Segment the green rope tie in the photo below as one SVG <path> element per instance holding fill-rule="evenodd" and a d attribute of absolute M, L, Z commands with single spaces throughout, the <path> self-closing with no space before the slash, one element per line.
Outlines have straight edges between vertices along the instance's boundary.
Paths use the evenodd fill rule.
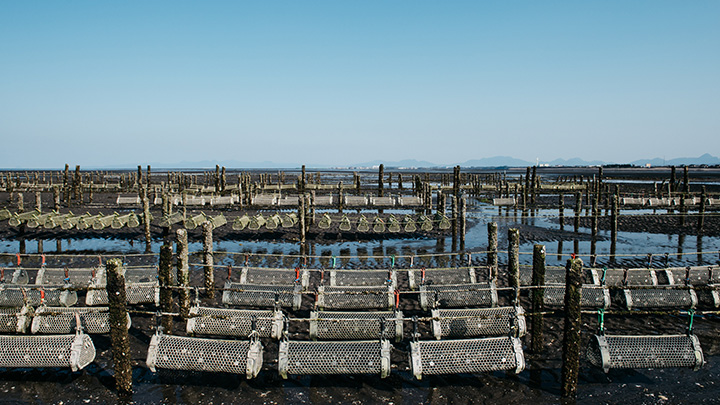
<path fill-rule="evenodd" d="M 598 317 L 599 329 L 599 333 L 600 335 L 604 335 L 604 330 L 605 332 L 604 325 L 604 309 L 600 308 L 602 309 L 598 309 Z"/>
<path fill-rule="evenodd" d="M 688 334 L 692 334 L 693 326 L 695 311 L 694 309 L 689 309 L 688 312 L 689 317 Z"/>

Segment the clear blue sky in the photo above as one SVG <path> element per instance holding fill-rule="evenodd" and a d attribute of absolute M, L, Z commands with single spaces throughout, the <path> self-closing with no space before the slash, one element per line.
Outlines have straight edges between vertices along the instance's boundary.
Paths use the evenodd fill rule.
<path fill-rule="evenodd" d="M 652 1 L 326 1 L 249 2 L 231 1 L 1 1 L 0 10 L 0 167 L 62 167 L 64 163 L 98 166 L 209 160 L 265 161 L 339 165 L 375 160 L 418 159 L 444 165 L 503 154 L 531 161 L 576 157 L 625 163 L 640 158 L 720 155 L 720 1 Z"/>

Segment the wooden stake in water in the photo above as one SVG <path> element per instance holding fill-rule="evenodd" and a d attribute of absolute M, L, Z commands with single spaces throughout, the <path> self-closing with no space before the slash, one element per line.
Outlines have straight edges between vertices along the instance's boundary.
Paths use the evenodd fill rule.
<path fill-rule="evenodd" d="M 145 253 L 152 253 L 151 240 L 150 217 L 149 199 L 146 185 L 141 185 L 141 199 L 143 210 L 143 225 L 145 241 L 146 245 L 145 249 Z"/>
<path fill-rule="evenodd" d="M 617 241 L 618 225 L 618 197 L 617 193 L 612 195 L 611 216 L 611 257 L 610 259 L 614 264 Z"/>
<path fill-rule="evenodd" d="M 488 265 L 490 268 L 490 277 L 493 281 L 497 279 L 498 267 L 498 224 L 495 222 L 491 222 L 487 224 L 488 236 Z"/>
<path fill-rule="evenodd" d="M 177 277 L 178 283 L 181 288 L 179 292 L 179 297 L 180 315 L 186 319 L 189 317 L 190 300 L 190 281 L 189 274 L 188 251 L 188 246 L 187 229 L 178 229 L 176 232 L 177 254 Z"/>
<path fill-rule="evenodd" d="M 301 194 L 298 199 L 299 204 L 298 209 L 298 217 L 299 221 L 298 222 L 300 237 L 300 243 L 303 244 L 306 242 L 306 228 L 305 221 L 306 223 L 305 212 L 305 196 Z"/>
<path fill-rule="evenodd" d="M 546 249 L 544 245 L 536 244 L 533 250 L 533 262 L 532 285 L 536 287 L 532 292 L 532 312 L 535 314 L 532 316 L 531 337 L 531 351 L 535 354 L 543 352 L 543 335 L 544 319 L 541 312 L 544 311 L 544 288 L 537 288 L 545 285 L 546 255 Z"/>
<path fill-rule="evenodd" d="M 204 275 L 205 288 L 206 296 L 209 298 L 215 298 L 214 285 L 214 272 L 213 241 L 213 232 L 212 225 L 209 221 L 205 221 L 202 225 L 203 253 Z"/>
<path fill-rule="evenodd" d="M 510 287 L 515 289 L 513 296 L 514 298 L 512 302 L 519 303 L 520 280 L 519 263 L 519 230 L 515 228 L 510 228 L 508 231 L 508 262 L 509 284 Z"/>
<path fill-rule="evenodd" d="M 460 244 L 459 248 L 462 252 L 465 248 L 466 224 L 466 217 L 467 211 L 466 200 L 464 197 L 460 199 L 460 207 L 459 228 Z"/>
<path fill-rule="evenodd" d="M 697 231 L 698 235 L 702 235 L 703 231 L 704 224 L 704 220 L 706 205 L 705 207 L 706 201 L 706 189 L 704 184 L 701 188 L 700 200 L 699 207 L 697 227 Z"/>
<path fill-rule="evenodd" d="M 562 363 L 562 380 L 561 393 L 563 398 L 575 399 L 577 393 L 578 373 L 579 369 L 581 334 L 581 305 L 580 305 L 582 285 L 582 273 L 583 261 L 580 259 L 571 259 L 567 261 L 566 272 L 566 286 L 564 303 L 565 305 L 565 317 L 563 341 Z"/>
<path fill-rule="evenodd" d="M 173 254 L 172 244 L 166 240 L 160 250 L 158 277 L 160 288 L 159 300 L 162 312 L 168 313 L 172 311 L 173 301 L 173 296 L 171 287 L 173 286 L 172 270 L 173 266 L 172 262 Z M 167 315 L 162 316 L 162 326 L 165 333 L 172 334 L 173 330 L 172 316 Z"/>
<path fill-rule="evenodd" d="M 127 319 L 128 315 L 126 304 L 125 273 L 121 259 L 111 259 L 106 262 L 107 274 L 107 289 L 109 305 L 109 313 L 110 335 L 112 348 L 114 373 L 116 388 L 119 393 L 127 395 L 132 393 L 132 369 L 131 362 Z"/>

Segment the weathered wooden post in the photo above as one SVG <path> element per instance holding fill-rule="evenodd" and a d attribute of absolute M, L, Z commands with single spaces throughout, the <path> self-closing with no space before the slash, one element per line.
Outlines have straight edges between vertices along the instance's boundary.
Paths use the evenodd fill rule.
<path fill-rule="evenodd" d="M 68 204 L 70 196 L 69 181 L 69 166 L 66 162 L 63 177 L 63 198 L 66 205 Z"/>
<path fill-rule="evenodd" d="M 26 228 L 26 222 L 21 222 L 18 227 L 18 231 L 20 236 L 19 245 L 19 254 L 26 254 L 26 247 L 25 236 L 24 236 Z M 24 213 L 24 198 L 23 193 L 17 193 L 17 213 Z"/>
<path fill-rule="evenodd" d="M 305 195 L 301 194 L 298 199 L 299 204 L 298 209 L 298 217 L 299 221 L 298 222 L 300 237 L 300 243 L 303 244 L 306 242 L 306 228 L 305 221 L 306 223 L 305 212 Z"/>
<path fill-rule="evenodd" d="M 544 288 L 542 288 L 545 284 L 546 256 L 546 250 L 544 245 L 535 244 L 533 251 L 533 263 L 532 284 L 535 288 L 532 293 L 532 310 L 533 314 L 532 319 L 531 334 L 531 351 L 535 354 L 540 354 L 543 350 L 543 336 L 544 318 L 542 314 L 544 310 Z"/>
<path fill-rule="evenodd" d="M 675 192 L 676 192 L 676 168 L 673 164 L 673 166 L 671 166 L 671 170 L 669 188 L 671 194 Z M 672 195 L 668 196 L 672 198 Z"/>
<path fill-rule="evenodd" d="M 125 272 L 121 259 L 111 259 L 106 262 L 107 274 L 107 286 L 109 313 L 110 334 L 113 357 L 113 363 L 115 382 L 116 388 L 120 394 L 127 395 L 132 394 L 132 372 L 127 319 L 128 321 L 128 314 L 126 305 Z"/>
<path fill-rule="evenodd" d="M 213 245 L 213 230 L 212 225 L 209 221 L 205 221 L 202 225 L 203 253 L 203 258 L 205 282 L 205 290 L 207 298 L 215 298 L 214 285 L 214 268 Z"/>
<path fill-rule="evenodd" d="M 560 192 L 559 197 L 559 203 L 558 207 L 559 217 L 560 230 L 564 230 L 564 194 Z"/>
<path fill-rule="evenodd" d="M 179 293 L 179 297 L 180 315 L 186 319 L 189 317 L 190 300 L 190 282 L 189 273 L 188 250 L 188 246 L 187 229 L 179 229 L 176 231 L 177 253 L 177 276 L 178 284 L 180 288 Z"/>
<path fill-rule="evenodd" d="M 462 252 L 465 248 L 466 224 L 466 217 L 467 211 L 466 200 L 463 196 L 460 200 L 460 209 L 459 228 L 460 244 L 459 248 Z"/>
<path fill-rule="evenodd" d="M 458 211 L 459 205 L 457 196 L 453 195 L 451 197 L 451 226 L 452 242 L 452 246 L 453 252 L 457 246 L 458 226 Z"/>
<path fill-rule="evenodd" d="M 531 205 L 534 209 L 536 202 L 536 195 L 537 173 L 537 166 L 532 166 L 532 170 L 531 189 Z"/>
<path fill-rule="evenodd" d="M 706 189 L 704 184 L 701 189 L 699 208 L 698 214 L 697 231 L 698 235 L 702 235 L 703 231 L 704 223 L 704 219 L 706 206 Z"/>
<path fill-rule="evenodd" d="M 159 295 L 161 311 L 167 314 L 171 312 L 173 308 L 173 295 L 171 287 L 173 286 L 172 270 L 173 264 L 172 265 L 173 251 L 172 244 L 166 240 L 160 250 L 158 275 L 158 279 L 160 286 L 160 291 Z M 165 333 L 172 334 L 173 330 L 173 323 L 172 316 L 163 314 L 161 324 Z"/>
<path fill-rule="evenodd" d="M 60 191 L 59 186 L 53 186 L 52 188 L 53 196 L 53 200 L 54 210 L 59 213 L 60 207 Z"/>
<path fill-rule="evenodd" d="M 577 192 L 575 196 L 575 200 L 574 219 L 573 224 L 575 233 L 579 233 L 580 217 L 580 216 L 582 212 L 582 194 L 581 192 Z"/>
<path fill-rule="evenodd" d="M 596 253 L 597 233 L 598 229 L 598 210 L 599 194 L 596 193 L 592 198 L 591 227 L 591 256 L 594 256 Z"/>
<path fill-rule="evenodd" d="M 151 165 L 147 165 L 146 172 L 146 183 L 149 187 L 151 184 Z"/>
<path fill-rule="evenodd" d="M 299 192 L 302 193 L 304 193 L 306 185 L 306 169 L 305 165 L 302 165 L 301 172 L 301 176 L 299 188 L 300 188 Z"/>
<path fill-rule="evenodd" d="M 568 260 L 566 268 L 566 285 L 564 302 L 565 306 L 565 315 L 562 358 L 563 362 L 562 367 L 562 382 L 561 393 L 563 398 L 567 398 L 574 399 L 577 394 L 577 390 L 581 336 L 581 308 L 580 304 L 582 285 L 582 271 L 583 261 L 578 258 Z"/>
<path fill-rule="evenodd" d="M 42 198 L 41 193 L 40 191 L 36 191 L 35 194 L 35 208 L 39 211 L 41 212 L 42 210 Z"/>
<path fill-rule="evenodd" d="M 519 230 L 516 228 L 510 228 L 508 231 L 508 261 L 509 287 L 514 288 L 513 297 L 513 301 L 516 305 L 519 303 L 520 287 L 519 249 Z"/>
<path fill-rule="evenodd" d="M 498 267 L 498 224 L 495 222 L 491 222 L 487 224 L 488 236 L 488 265 L 490 268 L 490 278 L 493 280 L 497 279 Z"/>
<path fill-rule="evenodd" d="M 73 192 L 73 198 L 77 201 L 81 203 L 82 203 L 81 186 L 81 182 L 80 165 L 76 165 L 72 188 Z"/>
<path fill-rule="evenodd" d="M 383 196 L 383 191 L 384 183 L 383 185 L 384 169 L 384 165 L 380 163 L 379 167 L 378 184 L 378 196 L 381 197 Z"/>
<path fill-rule="evenodd" d="M 610 259 L 614 264 L 617 241 L 618 225 L 618 197 L 617 193 L 612 195 L 611 210 L 611 246 Z"/>
<path fill-rule="evenodd" d="M 143 225 L 145 241 L 146 246 L 145 249 L 145 253 L 152 253 L 151 241 L 150 216 L 149 199 L 146 185 L 141 185 L 141 199 L 143 210 Z"/>
<path fill-rule="evenodd" d="M 219 193 L 220 191 L 220 169 L 219 165 L 216 164 L 214 179 L 214 188 L 216 193 Z"/>
<path fill-rule="evenodd" d="M 226 170 L 225 166 L 222 166 L 221 169 L 220 185 L 220 189 L 223 193 L 225 191 L 226 187 Z"/>

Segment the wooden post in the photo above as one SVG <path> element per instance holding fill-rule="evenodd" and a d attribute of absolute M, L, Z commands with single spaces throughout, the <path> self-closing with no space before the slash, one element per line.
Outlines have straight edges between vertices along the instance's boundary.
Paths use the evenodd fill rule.
<path fill-rule="evenodd" d="M 61 211 L 60 210 L 60 191 L 59 186 L 52 186 L 54 210 L 57 212 Z"/>
<path fill-rule="evenodd" d="M 226 170 L 225 166 L 222 166 L 221 169 L 220 185 L 220 189 L 223 193 L 225 191 L 226 187 Z"/>
<path fill-rule="evenodd" d="M 564 230 L 564 194 L 560 192 L 559 197 L 559 206 L 558 204 L 559 218 L 560 230 Z"/>
<path fill-rule="evenodd" d="M 671 194 L 675 192 L 676 190 L 676 168 L 675 166 L 671 166 L 671 170 L 669 187 L 670 191 Z M 672 195 L 668 196 L 672 198 Z"/>
<path fill-rule="evenodd" d="M 171 287 L 173 286 L 172 271 L 173 263 L 172 265 L 173 251 L 172 244 L 166 240 L 160 250 L 158 277 L 160 288 L 160 297 L 159 295 L 161 311 L 169 314 L 173 308 L 173 296 Z M 163 315 L 161 324 L 165 333 L 172 334 L 173 330 L 173 321 L 171 316 L 167 315 Z"/>
<path fill-rule="evenodd" d="M 490 268 L 490 278 L 493 280 L 497 279 L 498 267 L 498 224 L 495 222 L 490 222 L 487 224 L 488 236 L 488 265 Z"/>
<path fill-rule="evenodd" d="M 63 177 L 63 198 L 66 205 L 68 204 L 69 200 L 69 165 L 65 164 L 64 172 Z"/>
<path fill-rule="evenodd" d="M 35 208 L 39 211 L 41 212 L 42 210 L 42 196 L 40 191 L 36 191 L 35 194 Z"/>
<path fill-rule="evenodd" d="M 139 192 L 141 188 L 143 183 L 143 181 L 142 166 L 138 164 L 137 168 L 136 185 Z"/>
<path fill-rule="evenodd" d="M 466 200 L 463 196 L 460 200 L 460 207 L 459 228 L 460 244 L 459 248 L 462 252 L 465 248 L 466 223 L 466 215 L 467 211 Z"/>
<path fill-rule="evenodd" d="M 300 243 L 303 244 L 306 242 L 306 228 L 305 224 L 306 220 L 305 215 L 305 196 L 302 194 L 300 194 L 298 200 L 299 204 L 298 209 L 298 217 L 299 221 L 298 222 L 300 237 Z"/>
<path fill-rule="evenodd" d="M 125 270 L 120 259 L 111 259 L 106 262 L 107 274 L 107 289 L 109 305 L 109 313 L 110 335 L 112 348 L 114 373 L 116 388 L 118 392 L 124 395 L 132 394 L 132 367 L 131 362 L 127 319 L 128 315 L 126 304 L 125 275 Z"/>
<path fill-rule="evenodd" d="M 702 235 L 703 232 L 706 200 L 706 189 L 704 184 L 701 188 L 700 201 L 698 214 L 697 231 L 698 235 Z"/>
<path fill-rule="evenodd" d="M 151 184 L 151 165 L 147 165 L 146 176 L 146 183 L 149 187 Z"/>
<path fill-rule="evenodd" d="M 574 227 L 574 231 L 575 233 L 579 233 L 580 216 L 582 212 L 582 194 L 581 192 L 577 192 L 575 196 L 575 202 L 574 221 L 573 223 Z"/>
<path fill-rule="evenodd" d="M 146 185 L 141 185 L 141 200 L 143 208 L 143 225 L 145 241 L 146 246 L 145 249 L 145 253 L 152 253 L 151 239 L 150 218 L 149 199 Z"/>
<path fill-rule="evenodd" d="M 205 283 L 205 290 L 207 298 L 215 298 L 214 285 L 214 272 L 213 241 L 213 232 L 212 225 L 209 221 L 205 221 L 202 225 L 203 251 L 203 256 Z"/>
<path fill-rule="evenodd" d="M 563 398 L 567 398 L 574 399 L 577 394 L 577 390 L 581 336 L 581 305 L 580 305 L 582 285 L 582 269 L 583 263 L 581 259 L 571 259 L 567 261 L 566 286 L 564 303 L 565 305 L 565 315 L 563 345 L 562 360 L 562 382 L 561 393 Z"/>
<path fill-rule="evenodd" d="M 536 200 L 536 195 L 537 173 L 537 166 L 533 166 L 532 168 L 531 191 L 531 205 L 534 209 L 535 206 Z"/>
<path fill-rule="evenodd" d="M 689 177 L 689 171 L 688 166 L 684 166 L 683 169 L 683 193 L 687 194 L 688 193 L 690 192 Z"/>
<path fill-rule="evenodd" d="M 344 204 L 343 197 L 344 199 L 343 190 L 343 184 L 341 180 L 339 183 L 338 181 L 338 213 L 343 213 L 343 202 Z"/>
<path fill-rule="evenodd" d="M 381 197 L 383 196 L 383 189 L 384 165 L 380 163 L 379 167 L 378 184 L 378 196 Z"/>
<path fill-rule="evenodd" d="M 458 211 L 459 205 L 457 196 L 453 195 L 451 197 L 451 223 L 452 245 L 454 250 L 457 243 L 458 229 Z"/>
<path fill-rule="evenodd" d="M 618 222 L 618 194 L 612 194 L 611 211 L 611 261 L 614 262 L 617 242 Z"/>
<path fill-rule="evenodd" d="M 190 292 L 189 288 L 190 284 L 189 274 L 188 251 L 188 244 L 187 229 L 179 229 L 176 231 L 177 253 L 177 277 L 178 283 L 181 288 L 179 291 L 179 297 L 180 315 L 186 319 L 189 317 L 190 300 Z"/>
<path fill-rule="evenodd" d="M 535 244 L 533 251 L 533 262 L 532 285 L 536 287 L 532 292 L 532 312 L 535 314 L 532 316 L 531 337 L 531 352 L 537 355 L 543 351 L 543 335 L 544 319 L 541 313 L 544 309 L 544 289 L 539 287 L 543 287 L 545 283 L 546 257 L 546 250 L 544 245 Z"/>
<path fill-rule="evenodd" d="M 517 305 L 519 304 L 520 282 L 519 253 L 519 230 L 516 228 L 510 228 L 508 231 L 508 262 L 509 284 L 510 287 L 515 289 L 513 296 L 514 297 L 513 302 Z"/>
<path fill-rule="evenodd" d="M 304 193 L 306 184 L 306 169 L 305 165 L 302 165 L 301 172 L 300 186 L 300 190 L 298 190 L 302 193 Z"/>
<path fill-rule="evenodd" d="M 75 200 L 81 203 L 82 203 L 81 188 L 81 182 L 80 165 L 76 165 L 75 172 L 75 174 L 73 182 L 73 196 Z"/>
<path fill-rule="evenodd" d="M 220 191 L 220 169 L 219 165 L 216 165 L 215 171 L 214 182 L 214 188 L 216 193 L 219 193 Z"/>
<path fill-rule="evenodd" d="M 598 225 L 598 206 L 599 194 L 596 193 L 592 198 L 591 227 L 591 256 L 594 256 L 596 253 L 596 248 Z"/>

